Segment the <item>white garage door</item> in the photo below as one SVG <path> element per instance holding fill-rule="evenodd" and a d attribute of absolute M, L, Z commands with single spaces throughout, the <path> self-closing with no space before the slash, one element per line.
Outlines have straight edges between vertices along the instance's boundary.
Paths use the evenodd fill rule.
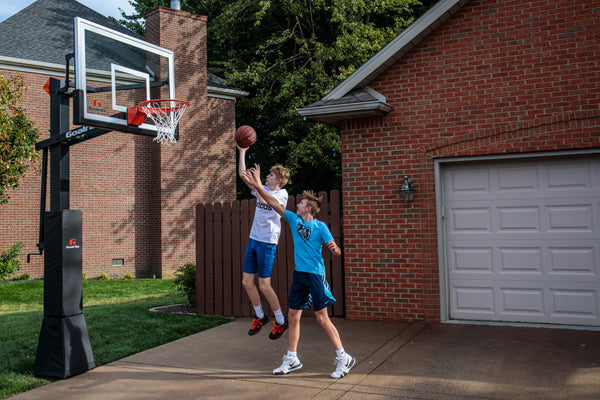
<path fill-rule="evenodd" d="M 450 319 L 461 319 L 585 325 L 600 326 L 600 156 L 501 161 L 490 163 L 469 163 L 447 166 L 442 170 L 444 201 L 449 313 Z"/>

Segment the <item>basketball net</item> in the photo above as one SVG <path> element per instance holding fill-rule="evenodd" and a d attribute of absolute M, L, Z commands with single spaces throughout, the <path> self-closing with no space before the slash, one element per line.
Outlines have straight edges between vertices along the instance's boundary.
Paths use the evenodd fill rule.
<path fill-rule="evenodd" d="M 140 103 L 139 109 L 152 119 L 157 129 L 157 135 L 153 140 L 162 144 L 171 144 L 176 143 L 175 132 L 179 121 L 186 109 L 189 103 L 187 101 L 170 99 L 158 99 L 156 100 L 150 100 Z"/>

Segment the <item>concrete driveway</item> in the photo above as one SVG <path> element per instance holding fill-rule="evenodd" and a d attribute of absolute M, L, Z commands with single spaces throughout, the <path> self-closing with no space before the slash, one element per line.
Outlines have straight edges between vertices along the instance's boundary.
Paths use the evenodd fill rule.
<path fill-rule="evenodd" d="M 241 319 L 126 358 L 73 377 L 12 397 L 13 400 L 40 399 L 50 400 L 177 399 L 309 399 L 380 400 L 403 399 L 475 400 L 600 399 L 600 331 L 544 328 L 454 324 L 397 323 L 334 320 L 347 351 L 356 357 L 357 364 L 346 377 L 336 381 L 328 376 L 334 369 L 334 350 L 314 319 L 304 318 L 302 324 L 298 354 L 305 367 L 288 375 L 274 376 L 271 371 L 278 366 L 287 347 L 287 333 L 277 341 L 268 339 L 269 329 L 263 329 L 257 336 L 249 337 L 246 333 L 251 323 L 250 319 Z"/>

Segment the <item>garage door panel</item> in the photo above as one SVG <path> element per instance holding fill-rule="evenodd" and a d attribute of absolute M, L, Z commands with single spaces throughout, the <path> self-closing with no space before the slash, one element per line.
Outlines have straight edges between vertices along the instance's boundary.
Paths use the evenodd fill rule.
<path fill-rule="evenodd" d="M 489 208 L 460 208 L 451 210 L 451 229 L 453 232 L 468 233 L 474 233 L 478 234 L 482 233 L 492 233 L 492 222 L 491 218 L 492 210 Z"/>
<path fill-rule="evenodd" d="M 573 190 L 591 190 L 593 186 L 592 178 L 593 174 L 592 163 L 588 162 L 563 162 L 558 165 L 549 165 L 545 167 L 547 187 L 548 190 L 557 191 L 565 191 L 569 192 Z"/>
<path fill-rule="evenodd" d="M 493 274 L 493 249 L 490 247 L 455 247 L 452 249 L 451 258 L 452 258 L 450 267 L 452 272 L 458 274 L 462 273 L 475 274 Z"/>
<path fill-rule="evenodd" d="M 571 289 L 569 285 L 559 284 L 549 285 L 549 287 L 530 287 L 527 282 L 516 283 L 512 281 L 495 281 L 495 287 L 487 285 L 488 281 L 467 281 L 457 280 L 452 283 L 451 300 L 453 305 L 450 311 L 451 317 L 455 319 L 476 319 L 494 321 L 526 322 L 589 325 L 600 325 L 599 295 L 599 289 L 589 284 L 587 288 Z"/>
<path fill-rule="evenodd" d="M 498 233 L 511 233 L 519 232 L 538 233 L 542 231 L 542 217 L 541 219 L 542 209 L 538 206 L 514 206 L 510 207 L 497 207 L 496 210 L 498 218 L 497 229 Z"/>
<path fill-rule="evenodd" d="M 501 287 L 498 289 L 500 297 L 499 313 L 503 315 L 512 315 L 519 318 L 535 316 L 539 318 L 544 317 L 544 290 L 540 288 L 513 288 L 515 287 L 505 288 Z"/>
<path fill-rule="evenodd" d="M 449 310 L 450 318 L 588 325 L 600 326 L 600 162 L 598 157 L 589 156 L 571 159 L 563 158 L 469 164 L 448 167 L 444 172 L 445 231 Z"/>
<path fill-rule="evenodd" d="M 598 279 L 598 275 L 600 267 L 598 264 L 598 257 L 599 247 L 598 243 L 590 243 L 589 247 L 552 247 L 548 248 L 549 262 L 549 274 L 564 275 L 579 277 L 579 276 Z"/>
<path fill-rule="evenodd" d="M 543 249 L 539 247 L 499 247 L 497 250 L 499 254 L 498 267 L 499 274 L 542 274 L 544 269 Z"/>
<path fill-rule="evenodd" d="M 586 203 L 572 204 L 577 199 L 569 198 L 544 202 L 551 204 L 542 204 L 545 200 L 539 199 L 528 200 L 490 201 L 488 203 L 499 203 L 488 207 L 483 207 L 475 202 L 457 202 L 457 206 L 449 208 L 447 214 L 447 229 L 449 233 L 458 234 L 473 234 L 475 238 L 482 233 L 489 234 L 516 234 L 520 233 L 535 234 L 543 233 L 550 235 L 576 235 L 582 233 L 586 235 L 600 232 L 599 221 L 600 208 L 599 204 Z"/>
<path fill-rule="evenodd" d="M 490 193 L 491 189 L 490 186 L 489 171 L 485 170 L 474 170 L 470 168 L 459 169 L 448 175 L 447 184 L 451 189 L 451 192 L 456 195 L 471 195 L 475 193 L 481 194 L 482 193 Z"/>
<path fill-rule="evenodd" d="M 462 285 L 458 281 L 453 287 L 451 295 L 453 307 L 452 314 L 456 316 L 475 315 L 480 314 L 485 315 L 489 318 L 493 318 L 496 312 L 494 288 L 489 286 L 487 288 L 482 281 L 481 286 L 477 286 Z M 470 285 L 474 284 L 473 282 L 469 282 Z"/>
<path fill-rule="evenodd" d="M 593 206 L 590 204 L 572 204 L 570 205 L 551 205 L 547 207 L 548 213 L 548 219 L 549 223 L 548 228 L 548 232 L 564 233 L 577 232 L 593 232 Z"/>
<path fill-rule="evenodd" d="M 515 279 L 520 279 L 527 274 L 545 275 L 547 280 L 558 280 L 583 281 L 591 279 L 600 283 L 600 242 L 593 240 L 584 240 L 578 241 L 570 247 L 564 246 L 565 241 L 553 240 L 530 240 L 529 243 L 537 246 L 523 246 L 523 240 L 495 240 L 492 246 L 475 246 L 479 242 L 471 241 L 448 241 L 449 254 L 448 261 L 449 275 L 477 273 L 477 280 L 482 273 L 507 276 L 515 273 Z"/>
<path fill-rule="evenodd" d="M 539 172 L 537 166 L 533 165 L 522 165 L 518 166 L 501 168 L 490 168 L 497 175 L 498 183 L 498 192 L 513 195 L 517 194 L 536 193 L 539 191 Z"/>
<path fill-rule="evenodd" d="M 551 307 L 550 312 L 552 318 L 579 319 L 587 319 L 591 321 L 597 321 L 599 317 L 598 302 L 598 289 L 589 288 L 588 290 L 584 289 L 575 290 L 573 289 L 550 289 L 549 292 L 551 298 L 549 303 Z"/>

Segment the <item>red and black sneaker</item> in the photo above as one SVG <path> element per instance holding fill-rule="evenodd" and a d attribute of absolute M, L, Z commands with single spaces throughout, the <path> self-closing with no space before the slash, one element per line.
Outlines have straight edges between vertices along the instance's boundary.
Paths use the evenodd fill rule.
<path fill-rule="evenodd" d="M 248 332 L 248 335 L 252 336 L 257 334 L 265 324 L 269 321 L 269 318 L 266 314 L 262 319 L 258 319 L 258 318 L 253 319 L 253 323 L 251 328 Z"/>
<path fill-rule="evenodd" d="M 282 336 L 284 332 L 288 327 L 288 321 L 289 320 L 285 319 L 284 323 L 280 325 L 275 321 L 273 321 L 274 325 L 275 325 L 272 331 L 269 335 L 270 340 L 271 339 L 278 339 Z"/>

